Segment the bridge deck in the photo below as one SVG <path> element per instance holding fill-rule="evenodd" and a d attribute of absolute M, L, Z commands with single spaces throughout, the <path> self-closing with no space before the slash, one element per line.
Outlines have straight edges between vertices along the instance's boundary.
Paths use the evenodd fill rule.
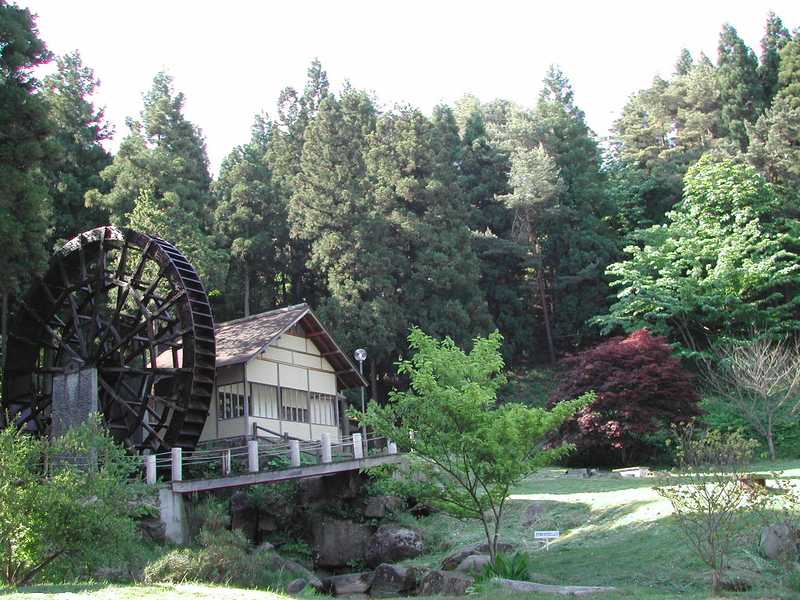
<path fill-rule="evenodd" d="M 175 481 L 171 483 L 172 491 L 180 494 L 206 491 L 225 488 L 240 487 L 258 484 L 269 483 L 329 475 L 349 471 L 365 469 L 385 464 L 399 463 L 402 459 L 402 455 L 385 455 L 365 459 L 325 463 L 280 470 L 257 472 L 203 480 Z"/>

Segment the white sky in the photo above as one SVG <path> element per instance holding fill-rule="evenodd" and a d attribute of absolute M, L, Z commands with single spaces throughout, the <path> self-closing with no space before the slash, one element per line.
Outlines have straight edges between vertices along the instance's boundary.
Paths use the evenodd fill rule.
<path fill-rule="evenodd" d="M 772 8 L 791 30 L 800 25 L 800 4 L 797 0 L 587 1 L 484 1 L 458 0 L 333 1 L 287 0 L 281 2 L 230 0 L 223 2 L 167 0 L 16 0 L 39 15 L 40 33 L 52 51 L 60 54 L 77 49 L 102 82 L 96 102 L 106 107 L 106 116 L 116 127 L 115 147 L 127 131 L 123 121 L 141 110 L 141 96 L 158 70 L 167 70 L 174 78 L 176 89 L 186 94 L 186 116 L 204 130 L 213 172 L 234 145 L 247 141 L 254 114 L 262 109 L 274 114 L 278 92 L 288 84 L 302 89 L 309 61 L 318 56 L 336 90 L 347 78 L 357 87 L 374 91 L 385 106 L 406 101 L 428 112 L 437 102 L 451 103 L 467 92 L 487 101 L 501 96 L 529 106 L 535 102 L 546 67 L 557 62 L 571 79 L 579 106 L 585 111 L 590 126 L 603 137 L 631 93 L 648 85 L 656 74 L 669 75 L 682 46 L 715 58 L 718 35 L 723 22 L 730 22 L 757 54 L 767 12 Z"/>

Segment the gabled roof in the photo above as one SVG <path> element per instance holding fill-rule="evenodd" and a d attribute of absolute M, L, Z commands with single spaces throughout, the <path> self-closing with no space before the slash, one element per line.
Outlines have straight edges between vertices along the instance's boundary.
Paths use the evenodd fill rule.
<path fill-rule="evenodd" d="M 303 303 L 250 316 L 218 324 L 215 328 L 216 346 L 216 366 L 220 367 L 244 363 L 265 350 L 292 327 L 297 324 L 301 325 L 307 337 L 313 341 L 324 357 L 335 370 L 340 386 L 344 389 L 355 387 L 366 386 L 367 382 L 360 374 L 348 357 L 336 343 L 307 304 Z"/>

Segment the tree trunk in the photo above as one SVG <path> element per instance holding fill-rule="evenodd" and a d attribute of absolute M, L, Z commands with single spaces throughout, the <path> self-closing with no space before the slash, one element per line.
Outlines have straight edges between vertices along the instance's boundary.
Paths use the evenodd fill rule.
<path fill-rule="evenodd" d="M 549 360 L 553 364 L 556 360 L 550 320 L 546 294 L 544 287 L 544 279 L 542 271 L 542 266 L 541 261 L 537 270 L 537 286 L 539 289 L 544 323 L 548 348 Z"/>
<path fill-rule="evenodd" d="M 768 449 L 771 461 L 775 461 L 777 458 L 776 451 L 774 443 L 773 432 L 771 426 L 768 430 L 766 438 L 767 438 Z"/>
<path fill-rule="evenodd" d="M 8 292 L 3 291 L 1 295 L 0 320 L 0 352 L 2 353 L 0 356 L 0 371 L 5 369 L 6 352 L 8 331 Z"/>
<path fill-rule="evenodd" d="M 717 596 L 721 589 L 721 571 L 717 569 L 714 569 L 711 574 L 712 584 L 712 596 Z"/>
<path fill-rule="evenodd" d="M 543 272 L 544 266 L 540 247 L 529 223 L 528 225 L 528 242 L 533 253 L 537 259 L 536 274 L 537 285 L 539 292 L 545 330 L 548 348 L 549 359 L 552 364 L 556 361 L 552 332 Z"/>
<path fill-rule="evenodd" d="M 250 277 L 249 268 L 245 265 L 244 272 L 244 317 L 250 316 Z"/>

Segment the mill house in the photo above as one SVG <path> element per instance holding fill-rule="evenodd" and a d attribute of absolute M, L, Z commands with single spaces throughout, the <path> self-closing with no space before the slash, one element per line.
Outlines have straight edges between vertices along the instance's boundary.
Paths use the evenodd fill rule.
<path fill-rule="evenodd" d="M 304 440 L 320 440 L 322 433 L 328 433 L 332 441 L 340 441 L 343 435 L 344 409 L 342 390 L 366 385 L 364 378 L 326 330 L 307 304 L 300 304 L 218 324 L 216 328 L 216 380 L 214 398 L 200 440 L 204 443 L 245 436 L 287 436 Z"/>

